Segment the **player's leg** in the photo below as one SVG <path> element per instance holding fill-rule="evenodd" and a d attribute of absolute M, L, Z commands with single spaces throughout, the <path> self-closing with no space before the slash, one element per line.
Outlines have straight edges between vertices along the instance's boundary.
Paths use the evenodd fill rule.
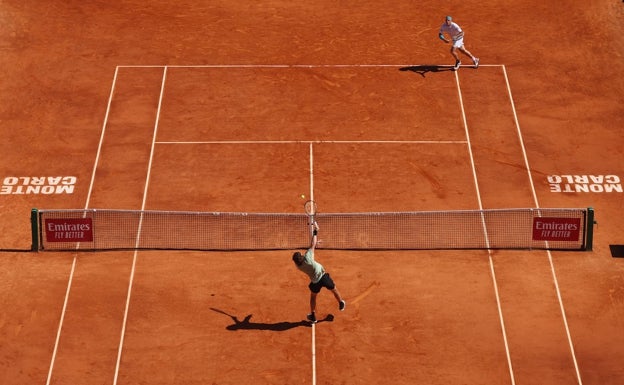
<path fill-rule="evenodd" d="M 450 50 L 451 53 L 455 60 L 454 70 L 457 70 L 459 67 L 461 62 L 459 56 L 456 51 L 457 51 L 457 47 L 454 45 L 453 45 Z"/>
<path fill-rule="evenodd" d="M 458 47 L 452 46 L 450 50 L 451 55 L 455 58 L 456 61 L 459 61 L 460 59 L 458 54 L 457 53 L 457 48 Z"/>
<path fill-rule="evenodd" d="M 476 69 L 478 67 L 479 63 L 479 58 L 476 57 L 470 52 L 464 47 L 466 46 L 462 46 L 458 49 L 467 56 L 471 58 Z"/>
<path fill-rule="evenodd" d="M 335 286 L 334 289 L 331 290 L 335 298 L 338 302 L 340 312 L 341 311 L 343 311 L 345 309 L 346 303 L 342 298 L 337 288 Z"/>
<path fill-rule="evenodd" d="M 337 288 L 335 286 L 331 291 L 333 294 L 335 298 L 338 302 L 342 301 L 342 298 Z"/>
<path fill-rule="evenodd" d="M 313 292 L 311 292 L 310 297 L 310 314 L 307 315 L 308 322 L 309 321 L 313 323 L 317 322 L 316 316 L 315 315 L 316 301 L 317 293 Z"/>
<path fill-rule="evenodd" d="M 310 309 L 311 313 L 315 313 L 316 303 L 317 293 L 311 292 L 310 299 Z"/>
<path fill-rule="evenodd" d="M 346 303 L 342 298 L 333 280 L 329 274 L 330 273 L 325 273 L 327 274 L 324 274 L 320 281 L 324 287 L 331 291 L 337 301 L 339 306 L 339 310 L 343 311 L 345 307 Z"/>

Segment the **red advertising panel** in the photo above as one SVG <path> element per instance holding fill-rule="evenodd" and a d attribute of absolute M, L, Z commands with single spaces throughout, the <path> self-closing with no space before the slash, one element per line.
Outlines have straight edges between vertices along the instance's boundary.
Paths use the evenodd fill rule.
<path fill-rule="evenodd" d="M 46 237 L 47 242 L 93 242 L 93 227 L 91 218 L 56 218 L 54 219 L 46 219 L 44 224 Z"/>
<path fill-rule="evenodd" d="M 579 240 L 581 225 L 581 218 L 568 218 L 546 217 L 536 217 L 533 221 L 533 240 L 548 241 L 571 241 L 575 242 Z"/>

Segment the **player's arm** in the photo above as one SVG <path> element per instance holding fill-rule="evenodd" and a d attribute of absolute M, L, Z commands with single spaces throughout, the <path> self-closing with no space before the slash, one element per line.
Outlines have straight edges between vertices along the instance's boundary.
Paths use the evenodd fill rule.
<path fill-rule="evenodd" d="M 438 35 L 440 39 L 441 40 L 445 42 L 445 43 L 449 43 L 449 40 L 447 40 L 442 32 L 439 32 L 439 35 Z"/>
<path fill-rule="evenodd" d="M 312 233 L 312 237 L 311 242 L 310 249 L 314 250 L 318 242 L 318 233 L 319 227 L 316 221 L 314 221 L 312 225 L 313 228 Z"/>

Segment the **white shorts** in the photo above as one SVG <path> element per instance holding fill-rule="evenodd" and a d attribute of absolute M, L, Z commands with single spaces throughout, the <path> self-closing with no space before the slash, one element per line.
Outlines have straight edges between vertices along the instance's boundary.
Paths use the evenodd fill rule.
<path fill-rule="evenodd" d="M 451 45 L 455 48 L 460 48 L 464 45 L 463 38 L 464 37 L 460 37 L 459 39 L 453 41 L 453 45 Z"/>

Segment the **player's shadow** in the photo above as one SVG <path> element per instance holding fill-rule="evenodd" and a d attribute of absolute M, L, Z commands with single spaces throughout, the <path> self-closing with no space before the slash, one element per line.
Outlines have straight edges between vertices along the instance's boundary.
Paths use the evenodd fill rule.
<path fill-rule="evenodd" d="M 211 310 L 229 317 L 234 323 L 225 327 L 228 330 L 234 331 L 241 330 L 260 330 L 279 331 L 277 332 L 286 331 L 298 327 L 311 327 L 310 323 L 304 320 L 296 322 L 290 322 L 286 321 L 273 323 L 251 322 L 252 314 L 245 316 L 243 320 L 239 320 L 238 317 L 231 315 L 219 309 L 214 308 L 210 308 Z M 332 322 L 334 318 L 333 314 L 329 314 L 323 319 L 318 321 L 318 323 L 323 322 Z"/>
<path fill-rule="evenodd" d="M 426 73 L 434 72 L 453 71 L 452 66 L 444 65 L 416 65 L 412 66 L 402 67 L 398 69 L 401 71 L 407 71 L 414 72 L 419 74 L 424 78 Z"/>

